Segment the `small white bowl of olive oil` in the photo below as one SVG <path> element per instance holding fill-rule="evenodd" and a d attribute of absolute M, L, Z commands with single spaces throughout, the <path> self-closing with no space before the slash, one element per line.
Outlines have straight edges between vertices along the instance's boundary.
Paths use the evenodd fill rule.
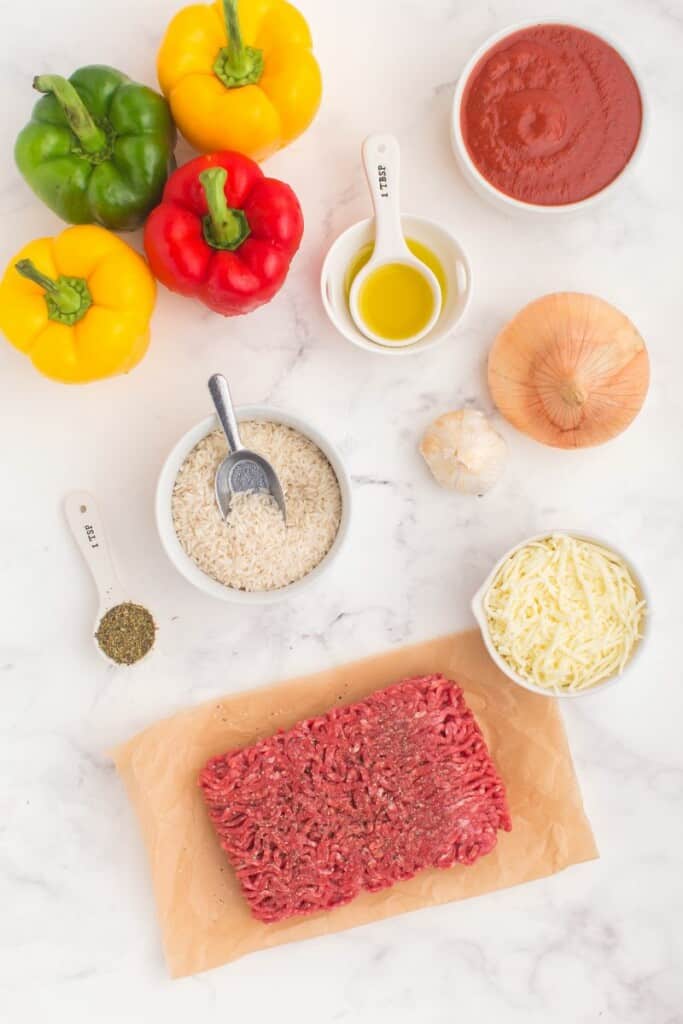
<path fill-rule="evenodd" d="M 340 333 L 359 348 L 381 355 L 404 356 L 427 350 L 444 341 L 462 321 L 471 298 L 472 278 L 469 260 L 460 243 L 441 225 L 425 218 L 403 214 L 401 220 L 404 236 L 411 252 L 435 274 L 441 288 L 442 298 L 440 315 L 431 329 L 423 337 L 411 344 L 393 344 L 388 340 L 381 344 L 369 339 L 357 327 L 350 312 L 349 299 L 352 284 L 359 271 L 369 261 L 374 245 L 374 218 L 368 218 L 353 225 L 338 237 L 327 252 L 321 271 L 321 292 L 323 305 L 330 320 Z"/>

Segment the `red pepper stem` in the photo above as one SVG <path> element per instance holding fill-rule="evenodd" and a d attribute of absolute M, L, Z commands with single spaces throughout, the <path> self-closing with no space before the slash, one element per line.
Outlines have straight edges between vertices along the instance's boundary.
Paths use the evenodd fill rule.
<path fill-rule="evenodd" d="M 244 44 L 242 37 L 238 13 L 238 0 L 222 0 L 223 12 L 228 44 L 219 51 L 213 69 L 220 81 L 229 89 L 258 83 L 263 73 L 264 62 L 262 50 Z"/>
<path fill-rule="evenodd" d="M 107 137 L 104 131 L 98 127 L 88 110 L 83 100 L 71 82 L 59 75 L 41 75 L 34 78 L 33 87 L 39 92 L 52 94 L 62 110 L 71 130 L 77 138 L 82 148 L 86 153 L 95 154 L 105 149 L 107 145 Z"/>
<path fill-rule="evenodd" d="M 69 325 L 76 323 L 84 316 L 92 303 L 92 297 L 85 279 L 61 275 L 55 280 L 39 271 L 30 259 L 22 259 L 15 264 L 16 271 L 22 276 L 35 283 L 44 290 L 49 319 Z"/>
<path fill-rule="evenodd" d="M 225 190 L 227 179 L 227 170 L 219 165 L 205 169 L 200 173 L 199 180 L 204 190 L 208 208 L 208 214 L 203 221 L 204 236 L 209 245 L 217 249 L 236 250 L 250 234 L 250 228 L 244 211 L 232 208 L 228 205 Z"/>

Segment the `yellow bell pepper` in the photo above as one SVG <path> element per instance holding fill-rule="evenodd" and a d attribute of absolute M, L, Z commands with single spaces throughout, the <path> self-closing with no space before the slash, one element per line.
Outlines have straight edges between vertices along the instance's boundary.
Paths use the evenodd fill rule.
<path fill-rule="evenodd" d="M 154 305 L 156 289 L 155 280 L 142 257 L 120 239 L 102 227 L 89 225 L 72 227 L 53 238 L 41 238 L 26 245 L 10 263 L 0 284 L 0 328 L 15 347 L 29 356 L 36 368 L 47 377 L 66 383 L 82 383 L 130 371 L 145 354 L 150 338 L 149 323 Z"/>
<path fill-rule="evenodd" d="M 168 27 L 158 55 L 157 67 L 160 86 L 169 102 L 175 122 L 190 144 L 201 152 L 234 150 L 260 161 L 291 141 L 308 127 L 319 106 L 322 86 L 319 68 L 312 51 L 312 39 L 306 22 L 300 12 L 285 0 L 240 0 L 238 19 L 237 0 L 218 0 L 213 4 L 195 4 L 179 10 Z"/>

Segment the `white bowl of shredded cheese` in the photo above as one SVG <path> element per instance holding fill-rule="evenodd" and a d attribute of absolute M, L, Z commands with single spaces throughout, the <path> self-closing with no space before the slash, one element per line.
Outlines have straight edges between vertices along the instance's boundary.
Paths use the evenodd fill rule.
<path fill-rule="evenodd" d="M 610 545 L 597 538 L 580 533 L 558 532 L 539 534 L 514 547 L 502 557 L 473 599 L 472 607 L 490 656 L 502 671 L 515 682 L 533 692 L 552 697 L 579 697 L 614 684 L 641 651 L 646 631 L 648 604 L 644 582 L 631 563 Z"/>

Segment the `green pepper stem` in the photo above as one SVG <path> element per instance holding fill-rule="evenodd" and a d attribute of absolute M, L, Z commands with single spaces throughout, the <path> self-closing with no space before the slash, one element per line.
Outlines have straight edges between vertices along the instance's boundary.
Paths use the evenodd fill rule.
<path fill-rule="evenodd" d="M 262 50 L 244 44 L 242 37 L 238 13 L 238 0 L 222 0 L 223 12 L 228 41 L 228 45 L 219 51 L 213 69 L 215 74 L 226 87 L 233 88 L 258 83 L 263 73 L 264 62 Z"/>
<path fill-rule="evenodd" d="M 15 268 L 20 275 L 35 283 L 44 289 L 49 319 L 72 326 L 81 319 L 92 304 L 92 298 L 86 281 L 82 278 L 68 277 L 61 275 L 55 280 L 39 271 L 30 259 L 22 259 L 15 264 Z"/>
<path fill-rule="evenodd" d="M 225 190 L 227 179 L 227 172 L 224 167 L 216 166 L 203 170 L 198 177 L 204 191 L 208 208 L 208 214 L 203 220 L 204 236 L 209 245 L 218 249 L 236 250 L 250 234 L 250 228 L 244 211 L 232 208 L 228 205 Z"/>
<path fill-rule="evenodd" d="M 63 112 L 72 131 L 76 136 L 83 150 L 90 154 L 96 154 L 107 146 L 107 138 L 105 132 L 97 126 L 81 97 L 71 82 L 59 75 L 41 75 L 34 78 L 33 87 L 40 92 L 53 94 Z"/>

